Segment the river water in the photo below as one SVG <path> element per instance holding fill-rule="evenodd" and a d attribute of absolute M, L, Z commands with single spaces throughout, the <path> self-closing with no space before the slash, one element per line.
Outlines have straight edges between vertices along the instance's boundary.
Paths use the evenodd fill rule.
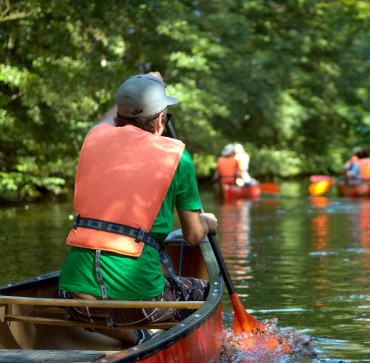
<path fill-rule="evenodd" d="M 241 301 L 248 312 L 260 321 L 275 319 L 279 330 L 288 334 L 298 333 L 309 339 L 316 353 L 315 357 L 294 356 L 272 357 L 264 361 L 279 362 L 370 362 L 370 291 L 369 287 L 370 265 L 370 200 L 338 198 L 332 189 L 326 197 L 310 197 L 305 183 L 287 182 L 281 184 L 280 192 L 274 195 L 264 194 L 257 200 L 240 200 L 229 202 L 221 202 L 215 198 L 211 188 L 201 188 L 201 197 L 206 211 L 216 213 L 219 223 L 218 240 L 231 276 Z M 2 253 L 0 268 L 0 283 L 17 280 L 59 269 L 68 251 L 64 242 L 71 226 L 73 213 L 73 200 L 67 202 L 32 204 L 17 206 L 0 206 L 0 241 Z M 226 290 L 224 296 L 224 311 L 225 329 L 232 326 L 233 310 Z M 263 361 L 255 357 L 233 353 L 232 362 Z M 220 361 L 226 361 L 225 355 Z"/>

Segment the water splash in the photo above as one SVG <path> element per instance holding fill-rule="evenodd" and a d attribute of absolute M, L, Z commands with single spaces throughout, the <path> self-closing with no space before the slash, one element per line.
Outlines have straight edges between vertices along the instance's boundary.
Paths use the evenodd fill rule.
<path fill-rule="evenodd" d="M 262 328 L 248 332 L 238 333 L 234 333 L 231 328 L 226 329 L 225 334 L 225 340 L 219 362 L 225 363 L 228 362 L 244 362 L 248 363 L 259 362 L 296 362 L 298 359 L 315 357 L 316 355 L 311 343 L 310 338 L 297 331 L 280 331 L 277 327 L 277 318 L 266 321 Z"/>

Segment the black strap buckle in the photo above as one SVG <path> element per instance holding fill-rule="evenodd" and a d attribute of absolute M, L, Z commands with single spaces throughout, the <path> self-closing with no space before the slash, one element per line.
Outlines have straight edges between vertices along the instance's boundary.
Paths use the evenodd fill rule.
<path fill-rule="evenodd" d="M 139 243 L 139 242 L 143 241 L 143 240 L 145 233 L 145 229 L 142 227 L 141 226 L 138 232 L 138 234 L 135 240 L 135 242 Z"/>
<path fill-rule="evenodd" d="M 73 227 L 75 230 L 77 227 L 78 221 L 80 217 L 80 214 L 76 213 L 74 218 Z"/>

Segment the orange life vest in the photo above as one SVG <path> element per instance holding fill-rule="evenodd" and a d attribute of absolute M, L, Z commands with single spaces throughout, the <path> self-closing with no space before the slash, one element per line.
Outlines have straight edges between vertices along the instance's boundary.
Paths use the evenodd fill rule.
<path fill-rule="evenodd" d="M 218 160 L 218 168 L 220 176 L 220 182 L 230 184 L 235 184 L 237 175 L 237 171 L 239 167 L 238 163 L 234 156 L 230 156 L 228 157 L 219 157 Z"/>
<path fill-rule="evenodd" d="M 364 159 L 359 159 L 358 162 L 361 175 L 363 180 L 367 180 L 370 179 L 370 159 L 366 158 Z"/>
<path fill-rule="evenodd" d="M 351 164 L 353 164 L 359 161 L 360 159 L 355 155 L 353 156 L 352 156 L 350 160 Z"/>
<path fill-rule="evenodd" d="M 185 146 L 181 141 L 155 135 L 130 125 L 123 127 L 118 127 L 105 123 L 93 127 L 88 134 L 81 150 L 76 176 L 74 201 L 76 214 L 84 218 L 95 219 L 133 227 L 138 229 L 142 228 L 148 233 L 156 217 L 173 177 Z M 67 244 L 96 250 L 100 249 L 136 257 L 140 256 L 144 245 L 144 242 L 135 242 L 135 238 L 100 230 L 90 229 L 76 226 L 71 231 L 67 239 Z"/>

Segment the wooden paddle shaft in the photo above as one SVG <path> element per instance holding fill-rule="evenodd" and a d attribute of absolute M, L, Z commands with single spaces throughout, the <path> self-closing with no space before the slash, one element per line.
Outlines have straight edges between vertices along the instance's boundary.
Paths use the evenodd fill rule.
<path fill-rule="evenodd" d="M 216 239 L 214 235 L 212 234 L 208 234 L 208 238 L 215 256 L 219 266 L 222 275 L 227 289 L 230 296 L 236 293 L 234 286 L 231 281 L 231 277 L 230 276 L 227 268 L 222 255 Z"/>

